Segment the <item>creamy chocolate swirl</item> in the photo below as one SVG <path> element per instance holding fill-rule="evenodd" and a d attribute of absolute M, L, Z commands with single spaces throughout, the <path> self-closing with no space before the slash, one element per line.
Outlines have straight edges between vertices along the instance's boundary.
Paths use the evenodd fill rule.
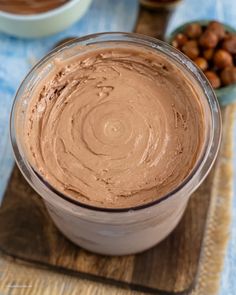
<path fill-rule="evenodd" d="M 55 70 L 37 86 L 27 112 L 27 122 L 25 130 L 25 140 L 30 162 L 46 181 L 59 191 L 86 204 L 102 207 L 121 208 L 135 206 L 149 202 L 161 197 L 177 187 L 190 173 L 200 155 L 205 137 L 204 126 L 204 116 L 199 97 L 201 93 L 190 77 L 160 53 L 143 49 L 131 48 L 94 49 L 71 60 L 67 64 L 55 59 Z"/>
<path fill-rule="evenodd" d="M 68 2 L 68 0 L 0 0 L 0 10 L 11 13 L 18 14 L 36 14 L 46 12 L 50 10 L 54 9 Z"/>

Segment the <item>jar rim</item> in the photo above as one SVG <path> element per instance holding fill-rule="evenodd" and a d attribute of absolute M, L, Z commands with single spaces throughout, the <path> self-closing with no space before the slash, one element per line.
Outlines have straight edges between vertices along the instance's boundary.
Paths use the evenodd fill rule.
<path fill-rule="evenodd" d="M 37 192 L 42 188 L 51 194 L 55 200 L 59 198 L 79 207 L 95 211 L 112 212 L 125 212 L 141 210 L 154 206 L 168 199 L 177 194 L 181 193 L 183 189 L 187 186 L 193 191 L 200 185 L 207 175 L 211 168 L 215 160 L 218 153 L 221 140 L 222 129 L 220 109 L 216 96 L 210 84 L 204 75 L 191 60 L 176 49 L 163 41 L 147 36 L 135 33 L 111 32 L 113 33 L 101 33 L 88 35 L 83 37 L 74 39 L 62 45 L 57 47 L 45 56 L 32 68 L 19 87 L 13 102 L 10 118 L 10 134 L 11 142 L 15 159 L 18 166 L 27 181 Z M 16 105 L 21 96 L 22 89 L 25 89 L 39 67 L 46 64 L 51 59 L 70 48 L 77 45 L 88 45 L 105 43 L 108 42 L 119 42 L 140 45 L 145 45 L 150 48 L 154 49 L 170 57 L 179 63 L 184 64 L 186 69 L 198 83 L 202 89 L 211 113 L 212 129 L 212 133 L 211 140 L 203 147 L 204 151 L 187 177 L 175 188 L 163 196 L 152 201 L 137 206 L 120 208 L 108 208 L 95 206 L 83 203 L 76 199 L 68 196 L 58 191 L 52 186 L 44 181 L 42 177 L 35 171 L 25 157 L 23 152 L 19 147 L 15 130 Z M 194 183 L 195 179 L 198 179 L 198 185 L 191 189 Z"/>

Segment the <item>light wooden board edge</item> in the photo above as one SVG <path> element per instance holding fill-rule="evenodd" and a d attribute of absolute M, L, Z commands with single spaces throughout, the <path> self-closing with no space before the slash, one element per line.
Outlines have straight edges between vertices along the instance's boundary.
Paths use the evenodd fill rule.
<path fill-rule="evenodd" d="M 190 295 L 213 295 L 218 293 L 220 283 L 221 273 L 223 269 L 224 259 L 230 234 L 230 229 L 232 214 L 233 186 L 233 131 L 235 126 L 236 108 L 236 104 L 227 106 L 223 109 L 222 113 L 224 121 L 222 142 L 221 147 L 219 160 L 216 164 L 216 172 L 214 176 L 212 197 L 209 210 L 207 223 L 202 252 L 200 265 L 195 288 Z"/>

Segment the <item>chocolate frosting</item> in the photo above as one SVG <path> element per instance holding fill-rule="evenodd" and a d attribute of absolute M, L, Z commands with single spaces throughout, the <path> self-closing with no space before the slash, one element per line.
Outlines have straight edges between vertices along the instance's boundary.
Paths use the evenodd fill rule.
<path fill-rule="evenodd" d="M 130 46 L 129 48 L 97 49 L 91 50 L 66 62 L 55 59 L 53 71 L 34 90 L 33 97 L 27 111 L 27 117 L 25 129 L 25 141 L 29 160 L 31 164 L 47 182 L 60 192 L 81 202 L 99 207 L 122 208 L 140 205 L 157 199 L 173 190 L 189 175 L 200 156 L 205 138 L 204 112 L 200 100 L 201 93 L 198 87 L 183 69 L 171 62 L 162 54 L 157 52 Z"/>
<path fill-rule="evenodd" d="M 69 1 L 67 0 L 0 0 L 0 10 L 16 14 L 35 14 L 45 12 L 56 8 L 62 5 L 67 2 Z"/>

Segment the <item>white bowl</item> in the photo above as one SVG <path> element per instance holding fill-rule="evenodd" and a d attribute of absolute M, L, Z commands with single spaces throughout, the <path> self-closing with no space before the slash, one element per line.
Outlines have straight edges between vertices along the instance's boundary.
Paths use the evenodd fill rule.
<path fill-rule="evenodd" d="M 36 14 L 30 15 L 21 15 L 0 11 L 0 31 L 16 36 L 29 38 L 32 37 L 40 37 L 53 34 L 62 31 L 71 25 L 82 17 L 87 10 L 92 0 L 70 0 L 61 6 L 43 13 Z"/>

